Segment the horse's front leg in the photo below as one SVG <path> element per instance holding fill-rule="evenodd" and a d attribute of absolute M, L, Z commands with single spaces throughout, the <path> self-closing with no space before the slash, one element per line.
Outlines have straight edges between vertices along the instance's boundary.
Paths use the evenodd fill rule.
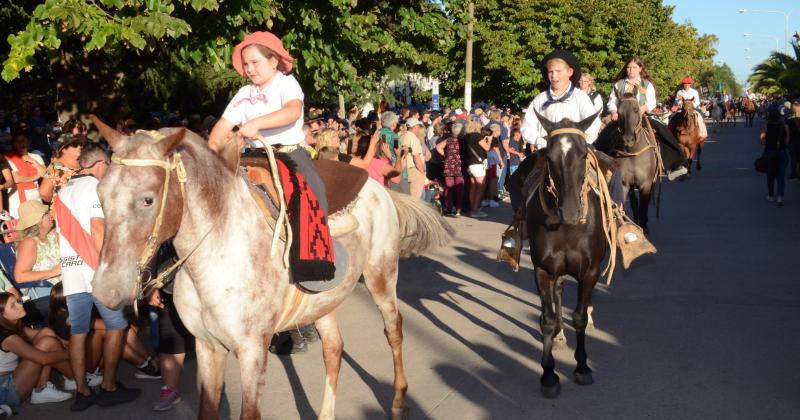
<path fill-rule="evenodd" d="M 268 358 L 266 352 L 273 334 L 273 330 L 267 331 L 260 328 L 257 332 L 254 328 L 251 335 L 241 342 L 235 351 L 240 367 L 242 398 L 240 420 L 261 420 L 260 403 L 266 382 L 266 374 Z"/>
<path fill-rule="evenodd" d="M 643 230 L 645 234 L 648 232 L 649 214 L 649 205 L 651 199 L 653 184 L 649 183 L 640 187 L 639 191 L 638 210 L 637 208 L 638 219 L 637 223 Z"/>
<path fill-rule="evenodd" d="M 701 155 L 703 148 L 704 144 L 703 140 L 696 145 L 697 169 L 699 171 L 703 170 L 702 169 L 701 159 Z"/>
<path fill-rule="evenodd" d="M 591 385 L 593 381 L 592 371 L 589 367 L 587 361 L 588 357 L 585 346 L 586 329 L 589 321 L 589 310 L 592 306 L 592 292 L 599 276 L 599 267 L 593 267 L 580 279 L 578 279 L 578 303 L 573 314 L 573 322 L 576 332 L 576 348 L 574 353 L 577 364 L 574 374 L 575 382 L 580 385 Z"/>
<path fill-rule="evenodd" d="M 326 380 L 322 407 L 318 419 L 331 420 L 335 418 L 335 402 L 338 378 L 340 370 L 343 348 L 343 342 L 335 316 L 335 310 L 316 321 L 315 324 L 319 332 L 323 349 L 323 356 L 326 372 Z"/>
<path fill-rule="evenodd" d="M 567 341 L 564 329 L 562 305 L 563 291 L 564 284 L 563 277 L 559 277 L 556 281 L 556 289 L 554 295 L 554 306 L 556 311 L 558 324 L 558 332 L 554 339 L 554 349 L 559 350 L 567 347 Z"/>
<path fill-rule="evenodd" d="M 224 378 L 225 362 L 228 351 L 218 344 L 203 340 L 197 338 L 196 343 L 196 354 L 199 371 L 200 381 L 200 410 L 197 418 L 204 420 L 215 420 L 220 418 L 219 413 L 219 406 Z"/>
<path fill-rule="evenodd" d="M 552 353 L 555 335 L 557 334 L 558 322 L 554 296 L 556 291 L 556 278 L 540 268 L 535 268 L 536 276 L 541 302 L 541 312 L 540 325 L 543 343 L 542 365 L 543 373 L 540 379 L 541 387 L 541 391 L 546 398 L 554 398 L 559 395 L 561 388 L 558 375 L 555 372 L 555 364 Z"/>

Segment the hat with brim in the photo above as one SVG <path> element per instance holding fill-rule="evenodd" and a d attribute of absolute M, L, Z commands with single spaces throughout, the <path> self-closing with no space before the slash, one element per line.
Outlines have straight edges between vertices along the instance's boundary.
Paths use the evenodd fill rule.
<path fill-rule="evenodd" d="M 408 119 L 405 122 L 405 124 L 409 129 L 414 127 L 418 125 L 423 125 L 423 123 L 418 119 L 413 117 Z"/>
<path fill-rule="evenodd" d="M 312 122 L 321 120 L 323 118 L 322 113 L 319 112 L 315 110 L 308 112 L 304 114 L 304 123 L 310 123 Z"/>
<path fill-rule="evenodd" d="M 40 223 L 43 217 L 49 210 L 48 206 L 37 200 L 28 200 L 19 205 L 18 211 L 20 218 L 17 226 L 17 230 L 25 230 Z"/>
<path fill-rule="evenodd" d="M 291 72 L 292 68 L 293 59 L 283 46 L 282 41 L 272 33 L 265 31 L 255 32 L 249 35 L 235 47 L 232 57 L 233 66 L 240 75 L 245 76 L 244 72 L 241 53 L 243 49 L 250 45 L 261 45 L 271 50 L 276 54 L 278 59 L 282 61 L 286 67 L 285 72 L 287 74 Z"/>
<path fill-rule="evenodd" d="M 694 84 L 694 83 L 693 79 L 689 76 L 685 76 L 681 81 L 682 84 L 690 84 L 690 85 Z"/>
<path fill-rule="evenodd" d="M 543 80 L 548 81 L 547 62 L 554 59 L 560 59 L 566 62 L 568 66 L 572 68 L 573 74 L 570 80 L 573 85 L 577 85 L 581 75 L 581 68 L 578 59 L 574 54 L 567 50 L 557 49 L 545 56 L 541 63 L 541 68 Z"/>

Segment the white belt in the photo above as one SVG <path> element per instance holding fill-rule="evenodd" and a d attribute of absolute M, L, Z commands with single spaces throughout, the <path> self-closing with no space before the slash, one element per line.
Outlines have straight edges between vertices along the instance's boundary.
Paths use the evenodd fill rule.
<path fill-rule="evenodd" d="M 282 145 L 276 144 L 278 145 L 272 145 L 275 151 L 282 153 L 290 153 L 302 147 L 298 144 L 294 145 Z"/>

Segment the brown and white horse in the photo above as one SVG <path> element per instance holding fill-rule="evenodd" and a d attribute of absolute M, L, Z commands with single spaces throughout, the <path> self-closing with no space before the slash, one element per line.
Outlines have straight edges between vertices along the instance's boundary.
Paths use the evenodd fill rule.
<path fill-rule="evenodd" d="M 752 99 L 746 98 L 743 103 L 743 110 L 745 121 L 745 126 L 753 127 L 753 121 L 757 111 L 756 103 Z"/>
<path fill-rule="evenodd" d="M 136 299 L 140 289 L 138 264 L 152 231 L 157 231 L 156 244 L 171 238 L 179 256 L 186 259 L 175 280 L 174 298 L 180 317 L 197 341 L 197 353 L 201 392 L 199 418 L 218 419 L 226 356 L 230 351 L 239 359 L 242 388 L 242 419 L 261 419 L 259 403 L 265 388 L 268 346 L 274 333 L 314 323 L 321 335 L 326 374 L 324 397 L 318 418 L 332 420 L 343 346 L 334 311 L 353 290 L 361 274 L 382 315 L 394 363 L 394 396 L 391 408 L 392 419 L 405 416 L 407 383 L 402 362 L 402 321 L 397 302 L 398 257 L 447 243 L 451 237 L 450 227 L 425 204 L 408 196 L 392 195 L 374 180 L 367 180 L 349 213 L 360 223 L 356 229 L 337 238 L 348 251 L 348 271 L 342 283 L 328 292 L 299 296 L 281 257 L 285 244 L 279 241 L 275 259 L 270 257 L 273 232 L 241 177 L 236 174 L 237 150 L 230 150 L 221 157 L 211 151 L 201 137 L 185 129 L 167 128 L 154 132 L 138 132 L 128 138 L 94 118 L 95 123 L 113 148 L 116 156 L 98 189 L 105 215 L 106 230 L 100 263 L 93 279 L 94 295 L 110 308 L 121 308 Z M 284 326 L 287 313 L 293 321 Z M 163 219 L 160 228 L 156 228 L 156 219 Z"/>
<path fill-rule="evenodd" d="M 694 109 L 693 98 L 682 99 L 682 108 L 683 112 L 678 114 L 673 121 L 673 132 L 679 144 L 688 160 L 688 169 L 691 171 L 693 156 L 696 150 L 697 164 L 697 170 L 702 170 L 701 159 L 701 155 L 704 144 L 704 138 L 700 137 L 698 116 Z"/>

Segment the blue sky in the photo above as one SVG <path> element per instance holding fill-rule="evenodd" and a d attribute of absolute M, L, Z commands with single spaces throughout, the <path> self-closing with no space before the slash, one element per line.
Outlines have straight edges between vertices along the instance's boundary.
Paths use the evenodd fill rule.
<path fill-rule="evenodd" d="M 775 13 L 739 13 L 738 9 L 761 10 L 772 10 L 788 12 L 794 11 L 789 18 L 789 37 L 800 29 L 800 1 L 794 0 L 664 0 L 663 4 L 675 6 L 672 18 L 679 23 L 691 22 L 701 33 L 716 34 L 720 41 L 716 46 L 718 52 L 715 58 L 716 63 L 727 63 L 732 69 L 740 83 L 744 83 L 753 66 L 764 60 L 775 48 L 777 38 L 780 50 L 783 51 L 784 45 L 785 19 L 784 15 Z M 742 33 L 752 33 L 751 37 L 745 37 Z"/>

